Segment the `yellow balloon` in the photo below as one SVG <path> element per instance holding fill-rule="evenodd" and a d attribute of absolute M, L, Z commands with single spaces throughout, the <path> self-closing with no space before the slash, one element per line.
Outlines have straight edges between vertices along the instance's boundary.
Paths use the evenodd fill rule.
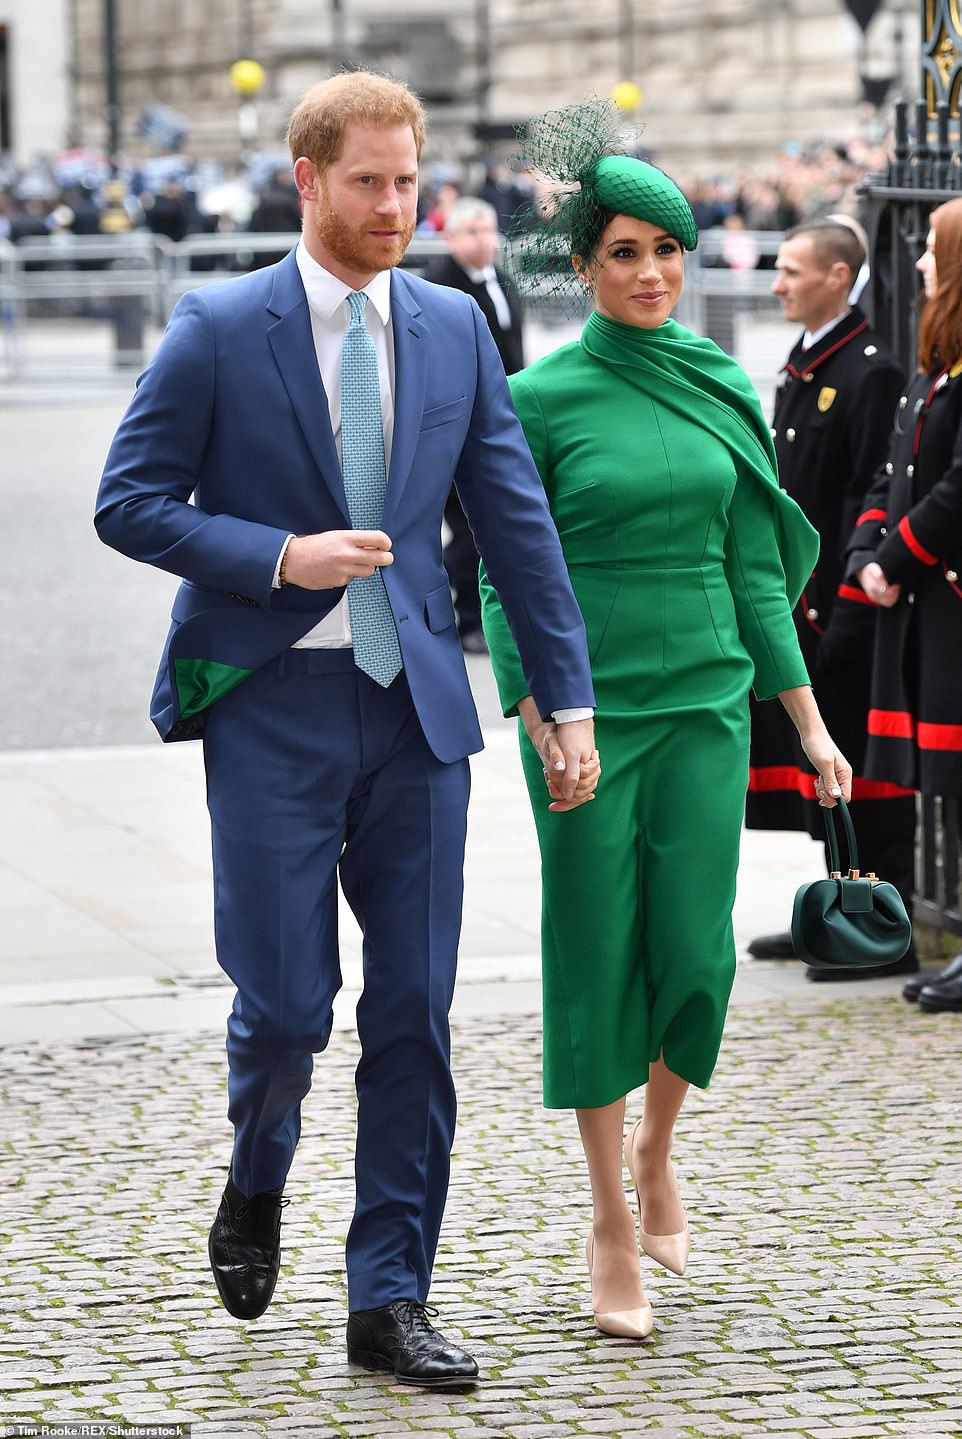
<path fill-rule="evenodd" d="M 263 85 L 266 77 L 264 69 L 257 61 L 250 59 L 240 59 L 231 65 L 229 73 L 230 82 L 235 91 L 243 95 L 255 94 Z"/>
<path fill-rule="evenodd" d="M 613 104 L 619 109 L 625 111 L 631 111 L 636 109 L 642 100 L 642 91 L 638 85 L 630 81 L 623 81 L 616 84 L 611 91 L 610 97 Z"/>

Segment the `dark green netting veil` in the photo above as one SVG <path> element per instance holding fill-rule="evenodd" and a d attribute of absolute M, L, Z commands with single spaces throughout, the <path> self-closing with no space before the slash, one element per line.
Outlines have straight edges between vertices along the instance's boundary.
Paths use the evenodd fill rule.
<path fill-rule="evenodd" d="M 618 111 L 607 101 L 592 100 L 550 111 L 529 122 L 520 133 L 520 160 L 533 174 L 539 190 L 539 225 L 533 230 L 515 235 L 509 262 L 517 283 L 524 293 L 563 300 L 583 295 L 582 285 L 571 265 L 571 255 L 591 258 L 601 233 L 611 216 L 620 212 L 660 226 L 689 250 L 697 245 L 697 228 L 685 195 L 664 172 L 630 154 L 631 142 Z"/>

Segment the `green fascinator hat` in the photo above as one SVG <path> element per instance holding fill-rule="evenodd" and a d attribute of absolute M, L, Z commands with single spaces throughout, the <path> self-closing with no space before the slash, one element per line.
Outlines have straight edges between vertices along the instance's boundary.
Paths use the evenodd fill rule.
<path fill-rule="evenodd" d="M 688 201 L 674 181 L 659 169 L 632 156 L 608 155 L 599 160 L 591 175 L 581 182 L 593 188 L 597 202 L 605 212 L 626 214 L 643 221 L 660 226 L 690 251 L 697 246 L 697 228 Z"/>
<path fill-rule="evenodd" d="M 550 111 L 529 122 L 520 133 L 520 162 L 535 176 L 539 192 L 538 226 L 512 236 L 514 243 L 509 260 L 521 290 L 548 299 L 583 301 L 583 291 L 571 267 L 571 256 L 591 257 L 604 228 L 614 214 L 624 214 L 662 227 L 689 251 L 697 246 L 697 230 L 690 206 L 680 188 L 662 170 L 629 154 L 633 138 L 625 133 L 621 114 L 608 101 L 592 100 Z"/>

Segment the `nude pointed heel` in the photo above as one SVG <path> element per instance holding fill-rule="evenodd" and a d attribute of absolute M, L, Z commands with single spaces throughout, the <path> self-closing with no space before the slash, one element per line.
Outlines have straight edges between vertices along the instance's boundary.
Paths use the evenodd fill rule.
<path fill-rule="evenodd" d="M 600 1331 L 611 1336 L 642 1340 L 648 1337 L 653 1327 L 653 1313 L 650 1303 L 646 1303 L 643 1307 L 629 1310 L 598 1313 L 594 1306 L 594 1300 L 592 1295 L 592 1311 L 595 1324 Z M 593 1244 L 593 1233 L 589 1233 L 586 1242 L 586 1258 L 590 1279 L 592 1272 Z"/>
<path fill-rule="evenodd" d="M 624 1158 L 633 1182 L 638 1209 L 639 1223 L 639 1240 L 642 1250 L 651 1258 L 676 1275 L 684 1276 L 690 1251 L 690 1234 L 687 1218 L 683 1231 L 666 1235 L 653 1235 L 646 1232 L 643 1226 L 640 1192 L 631 1161 L 635 1134 L 642 1121 L 638 1120 L 626 1137 L 624 1147 Z"/>

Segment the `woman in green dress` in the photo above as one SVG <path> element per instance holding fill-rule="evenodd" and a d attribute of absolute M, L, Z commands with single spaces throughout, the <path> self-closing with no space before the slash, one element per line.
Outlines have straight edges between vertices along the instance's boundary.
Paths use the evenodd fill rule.
<path fill-rule="evenodd" d="M 575 274 L 592 292 L 595 307 L 580 338 L 510 379 L 514 402 L 545 487 L 586 624 L 597 704 L 595 735 L 604 775 L 587 770 L 573 806 L 564 803 L 551 780 L 556 728 L 538 715 L 504 616 L 488 583 L 483 583 L 484 623 L 504 712 L 519 715 L 523 766 L 541 848 L 543 881 L 544 1100 L 546 1107 L 575 1108 L 590 1175 L 594 1219 L 587 1247 L 595 1323 L 603 1331 L 643 1339 L 653 1325 L 641 1278 L 634 1224 L 623 1187 L 622 1152 L 636 1190 L 643 1250 L 678 1274 L 684 1271 L 690 1243 L 670 1158 L 674 1126 L 690 1084 L 707 1087 L 717 1057 L 735 964 L 731 919 L 749 757 L 749 687 L 761 698 L 778 696 L 797 728 L 815 772 L 812 783 L 823 805 L 850 794 L 851 771 L 822 724 L 798 647 L 791 611 L 818 555 L 816 534 L 777 483 L 770 435 L 748 377 L 732 359 L 670 318 L 697 234 L 687 201 L 663 173 L 634 158 L 609 154 L 582 170 L 561 207 Z M 645 1085 L 643 1115 L 623 1142 L 626 1095 Z"/>

